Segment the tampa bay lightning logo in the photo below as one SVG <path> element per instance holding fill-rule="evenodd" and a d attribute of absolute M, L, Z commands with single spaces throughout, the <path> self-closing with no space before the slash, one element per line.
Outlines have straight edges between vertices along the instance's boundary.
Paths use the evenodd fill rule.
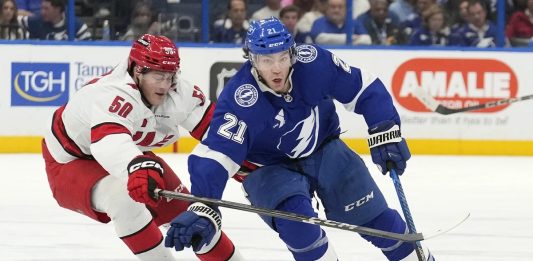
<path fill-rule="evenodd" d="M 317 50 L 314 46 L 310 45 L 300 45 L 296 47 L 296 51 L 297 55 L 296 57 L 298 61 L 305 63 L 309 63 L 315 60 L 317 56 Z"/>
<path fill-rule="evenodd" d="M 238 104 L 243 107 L 249 107 L 255 104 L 258 99 L 258 92 L 256 88 L 253 85 L 249 84 L 245 84 L 240 86 L 239 86 L 235 92 L 234 97 L 234 98 L 237 103 Z"/>
<path fill-rule="evenodd" d="M 309 116 L 303 120 L 297 123 L 292 129 L 281 136 L 277 146 L 278 149 L 284 152 L 288 157 L 293 158 L 297 158 L 309 156 L 313 152 L 317 146 L 318 135 L 319 131 L 319 111 L 317 106 L 311 112 Z"/>

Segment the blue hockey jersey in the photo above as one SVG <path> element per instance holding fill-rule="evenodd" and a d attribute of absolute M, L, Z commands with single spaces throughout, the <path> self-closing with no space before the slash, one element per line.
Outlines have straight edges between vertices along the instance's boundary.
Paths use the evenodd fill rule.
<path fill-rule="evenodd" d="M 194 195 L 221 199 L 227 180 L 238 170 L 240 165 L 245 159 L 259 165 L 271 165 L 292 159 L 306 157 L 318 149 L 323 141 L 340 133 L 339 120 L 333 101 L 337 100 L 348 110 L 363 115 L 368 126 L 384 120 L 393 120 L 399 124 L 399 117 L 390 95 L 381 81 L 370 74 L 349 65 L 330 52 L 316 45 L 298 45 L 297 50 L 297 61 L 288 77 L 292 87 L 287 94 L 281 95 L 274 92 L 261 82 L 250 62 L 246 62 L 233 78 L 228 82 L 219 97 L 207 137 L 196 147 L 189 158 L 188 163 L 192 186 L 191 191 Z"/>

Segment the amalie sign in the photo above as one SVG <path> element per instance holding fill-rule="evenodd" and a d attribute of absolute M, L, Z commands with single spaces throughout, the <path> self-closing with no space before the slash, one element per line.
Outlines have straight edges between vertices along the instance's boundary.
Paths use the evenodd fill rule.
<path fill-rule="evenodd" d="M 516 97 L 518 89 L 517 77 L 512 69 L 503 62 L 492 59 L 477 59 L 416 58 L 407 61 L 400 65 L 395 72 L 392 79 L 392 93 L 401 106 L 413 112 L 430 112 L 412 93 L 415 88 L 421 88 L 447 107 L 458 108 L 509 98 Z M 496 112 L 505 109 L 508 105 L 476 111 L 480 112 Z"/>

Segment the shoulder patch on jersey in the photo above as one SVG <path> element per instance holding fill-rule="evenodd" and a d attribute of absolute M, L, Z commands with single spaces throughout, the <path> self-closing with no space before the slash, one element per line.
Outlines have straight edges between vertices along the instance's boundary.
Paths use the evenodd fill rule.
<path fill-rule="evenodd" d="M 349 65 L 341 59 L 337 57 L 337 56 L 332 53 L 332 59 L 336 66 L 341 67 L 341 68 L 348 73 L 351 73 L 351 69 Z"/>
<path fill-rule="evenodd" d="M 238 87 L 234 94 L 234 98 L 237 103 L 238 104 L 243 107 L 249 107 L 255 104 L 258 99 L 258 92 L 256 88 L 253 85 L 249 84 L 245 84 Z"/>
<path fill-rule="evenodd" d="M 309 63 L 315 60 L 317 56 L 317 50 L 314 46 L 310 45 L 300 45 L 296 47 L 296 51 L 297 55 L 296 57 L 298 61 L 305 63 Z"/>

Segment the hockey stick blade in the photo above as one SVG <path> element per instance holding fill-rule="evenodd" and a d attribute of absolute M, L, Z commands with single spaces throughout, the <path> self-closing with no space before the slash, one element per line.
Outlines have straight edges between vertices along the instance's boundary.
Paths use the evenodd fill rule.
<path fill-rule="evenodd" d="M 460 108 L 450 108 L 445 106 L 441 104 L 433 97 L 422 88 L 414 88 L 413 95 L 429 109 L 434 112 L 445 115 L 453 114 L 455 113 L 472 111 L 506 105 L 525 100 L 533 99 L 533 95 L 528 95 L 519 97 L 503 99 L 501 100 L 489 102 L 471 106 Z"/>
<path fill-rule="evenodd" d="M 300 222 L 323 226 L 338 229 L 355 232 L 366 235 L 390 239 L 407 242 L 412 242 L 421 241 L 425 239 L 424 235 L 420 233 L 412 234 L 401 234 L 354 225 L 315 217 L 310 217 L 294 213 L 262 208 L 236 202 L 215 199 L 195 196 L 190 194 L 186 194 L 167 190 L 155 189 L 154 191 L 156 195 L 170 199 L 175 199 L 202 203 L 249 212 Z"/>
<path fill-rule="evenodd" d="M 470 217 L 470 213 L 467 213 L 465 217 L 464 217 L 458 222 L 454 225 L 448 228 L 444 229 L 439 229 L 433 232 L 428 234 L 424 234 L 424 240 L 431 239 L 442 235 L 456 228 L 463 223 Z"/>

